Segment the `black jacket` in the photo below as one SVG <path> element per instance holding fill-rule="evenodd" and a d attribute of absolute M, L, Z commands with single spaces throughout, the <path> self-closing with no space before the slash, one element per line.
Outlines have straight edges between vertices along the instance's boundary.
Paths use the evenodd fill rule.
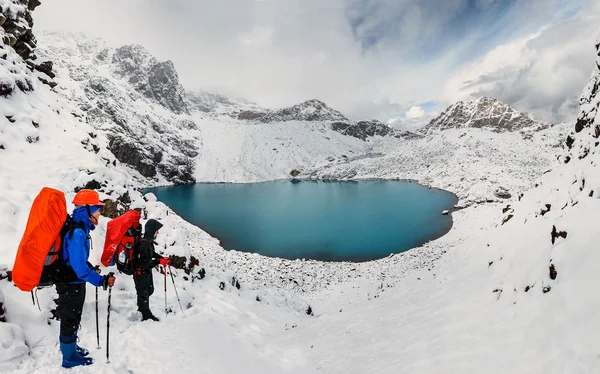
<path fill-rule="evenodd" d="M 135 268 L 148 270 L 158 265 L 160 260 L 161 256 L 155 252 L 154 242 L 153 241 L 155 233 L 163 226 L 161 223 L 153 219 L 151 219 L 146 223 L 144 237 L 140 241 L 138 248 L 135 265 Z"/>

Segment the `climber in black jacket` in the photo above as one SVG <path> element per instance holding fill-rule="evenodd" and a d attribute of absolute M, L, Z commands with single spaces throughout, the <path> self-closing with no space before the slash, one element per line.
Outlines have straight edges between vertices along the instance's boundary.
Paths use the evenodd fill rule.
<path fill-rule="evenodd" d="M 149 307 L 149 297 L 153 294 L 154 290 L 152 272 L 152 268 L 160 264 L 165 266 L 170 262 L 167 257 L 162 257 L 155 252 L 154 241 L 157 237 L 160 229 L 163 225 L 155 219 L 149 219 L 145 225 L 145 230 L 144 235 L 139 244 L 134 264 L 135 269 L 133 276 L 136 288 L 138 309 L 142 315 L 142 320 L 146 320 L 151 319 L 155 321 L 160 321 L 157 317 L 152 314 Z"/>

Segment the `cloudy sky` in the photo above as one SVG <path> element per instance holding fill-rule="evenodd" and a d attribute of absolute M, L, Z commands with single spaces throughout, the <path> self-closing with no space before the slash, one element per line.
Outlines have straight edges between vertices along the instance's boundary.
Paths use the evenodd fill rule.
<path fill-rule="evenodd" d="M 276 108 L 290 105 L 317 97 L 354 119 L 374 118 L 407 128 L 418 126 L 455 101 L 472 99 L 484 95 L 493 96 L 521 110 L 531 112 L 547 122 L 572 121 L 576 113 L 577 98 L 590 76 L 595 58 L 594 43 L 600 29 L 600 0 L 168 0 L 46 0 L 34 13 L 35 29 L 79 31 L 102 37 L 112 46 L 134 43 L 142 44 L 161 60 L 171 59 L 178 69 L 182 84 L 189 89 L 206 89 L 250 100 L 267 107 Z"/>

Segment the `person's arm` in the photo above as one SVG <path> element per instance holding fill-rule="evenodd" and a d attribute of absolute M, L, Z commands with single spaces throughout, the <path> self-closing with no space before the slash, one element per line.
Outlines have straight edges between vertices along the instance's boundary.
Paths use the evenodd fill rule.
<path fill-rule="evenodd" d="M 89 267 L 85 250 L 85 240 L 87 240 L 85 233 L 81 230 L 75 230 L 71 239 L 67 241 L 67 245 L 65 249 L 68 253 L 69 264 L 75 272 L 78 278 L 90 283 L 95 286 L 98 287 L 102 286 L 105 277 L 98 274 L 94 269 Z"/>

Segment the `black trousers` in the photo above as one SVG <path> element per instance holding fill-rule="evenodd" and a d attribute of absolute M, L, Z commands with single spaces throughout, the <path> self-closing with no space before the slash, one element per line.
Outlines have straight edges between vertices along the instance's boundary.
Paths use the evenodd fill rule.
<path fill-rule="evenodd" d="M 138 309 L 142 314 L 143 316 L 147 316 L 151 314 L 149 306 L 149 298 L 154 292 L 153 278 L 151 270 L 141 275 L 133 275 L 133 277 L 137 294 L 137 301 Z"/>
<path fill-rule="evenodd" d="M 58 299 L 58 311 L 60 319 L 60 334 L 69 340 L 72 336 L 74 342 L 74 336 L 80 325 L 83 307 L 86 295 L 86 283 L 80 283 L 78 284 L 56 284 L 56 287 L 59 298 Z"/>

